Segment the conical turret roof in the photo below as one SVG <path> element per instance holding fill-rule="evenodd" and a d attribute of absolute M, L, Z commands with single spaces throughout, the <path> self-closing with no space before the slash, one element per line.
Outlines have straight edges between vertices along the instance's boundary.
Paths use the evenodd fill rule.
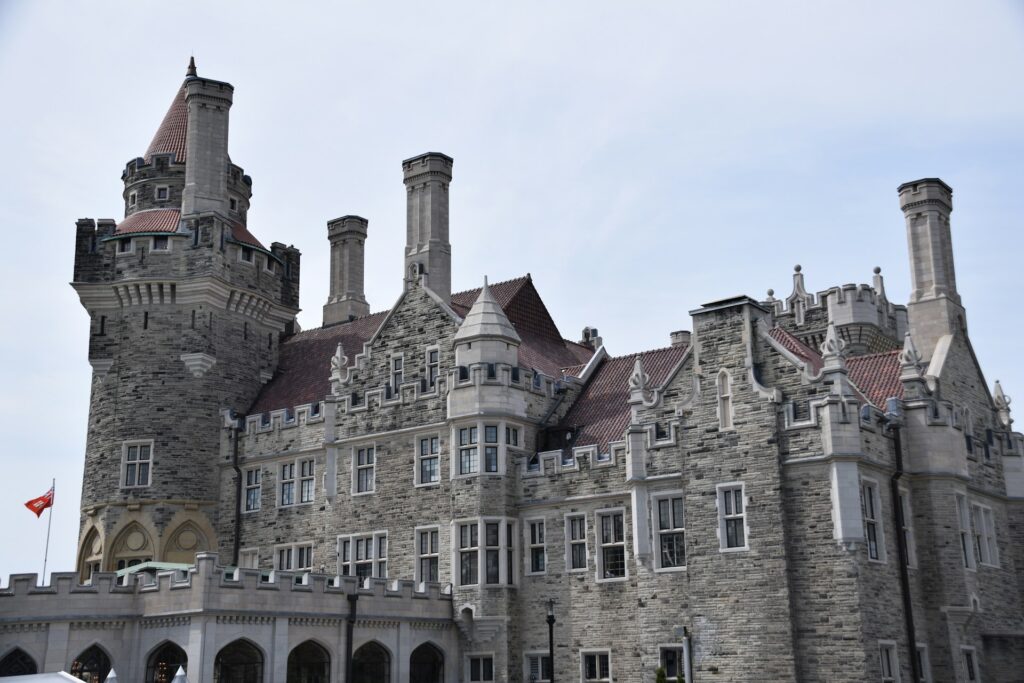
<path fill-rule="evenodd" d="M 187 110 L 186 101 L 186 91 L 183 84 L 176 94 L 164 118 L 145 153 L 144 158 L 147 163 L 151 162 L 153 154 L 174 154 L 177 163 L 183 163 L 186 159 Z"/>
<path fill-rule="evenodd" d="M 473 340 L 479 338 L 500 338 L 519 344 L 521 340 L 517 332 L 492 294 L 485 278 L 484 285 L 477 298 L 454 337 L 455 343 Z"/>

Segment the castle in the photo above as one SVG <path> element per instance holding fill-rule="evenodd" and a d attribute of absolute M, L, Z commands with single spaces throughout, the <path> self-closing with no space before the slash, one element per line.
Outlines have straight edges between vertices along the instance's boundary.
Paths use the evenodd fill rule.
<path fill-rule="evenodd" d="M 278 241 L 266 246 L 246 228 L 252 181 L 227 154 L 232 85 L 199 76 L 193 63 L 147 151 L 124 168 L 124 220 L 78 220 L 73 285 L 91 319 L 89 359 L 93 369 L 77 567 L 40 587 L 36 575 L 16 575 L 0 593 L 0 675 L 65 669 L 87 680 L 166 681 L 182 666 L 191 682 L 653 682 L 657 667 L 685 681 L 1024 681 L 1024 437 L 1012 430 L 1008 396 L 987 384 L 973 352 L 955 275 L 951 235 L 952 189 L 936 178 L 900 185 L 914 287 L 906 306 L 891 302 L 878 268 L 871 283 L 808 292 L 799 266 L 785 299 L 732 297 L 689 310 L 693 330 L 666 334 L 667 347 L 611 358 L 593 327 L 578 342 L 564 339 L 529 276 L 452 293 L 448 198 L 454 160 L 432 152 L 402 162 L 408 206 L 402 294 L 390 308 L 373 314 L 363 289 L 367 220 L 351 214 L 328 222 L 331 288 L 320 329 L 298 330 L 300 252 Z"/>

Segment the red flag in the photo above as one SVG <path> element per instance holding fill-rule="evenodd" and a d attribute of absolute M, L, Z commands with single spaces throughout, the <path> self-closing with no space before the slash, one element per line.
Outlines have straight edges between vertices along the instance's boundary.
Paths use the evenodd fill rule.
<path fill-rule="evenodd" d="M 44 510 L 52 506 L 54 501 L 54 488 L 52 487 L 46 494 L 28 501 L 24 504 L 28 509 L 36 514 L 38 519 Z"/>

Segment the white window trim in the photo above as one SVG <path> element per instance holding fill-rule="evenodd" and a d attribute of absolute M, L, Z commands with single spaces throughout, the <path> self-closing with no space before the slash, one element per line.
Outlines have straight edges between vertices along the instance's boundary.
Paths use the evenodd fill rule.
<path fill-rule="evenodd" d="M 275 259 L 269 255 L 265 255 L 265 257 L 263 260 L 263 268 L 264 272 L 275 273 L 276 263 Z"/>
<path fill-rule="evenodd" d="M 247 467 L 242 469 L 242 483 L 243 491 L 242 514 L 252 514 L 260 512 L 262 505 L 263 484 L 264 474 L 262 466 L 257 466 L 253 467 Z M 248 499 L 248 492 L 251 488 L 260 491 L 256 501 L 256 507 L 250 510 L 245 509 Z M 248 479 L 247 474 L 252 471 L 259 471 L 259 484 L 255 486 L 248 485 Z"/>
<path fill-rule="evenodd" d="M 117 256 L 134 254 L 135 250 L 135 239 L 131 237 L 119 237 L 115 244 L 115 255 Z M 121 251 L 120 245 L 127 240 L 129 247 L 126 251 Z"/>
<path fill-rule="evenodd" d="M 507 558 L 509 535 L 505 525 L 512 525 L 511 538 L 516 539 L 518 532 L 518 520 L 513 518 L 487 516 L 489 517 L 464 518 L 453 520 L 450 524 L 450 558 L 452 570 L 452 582 L 455 587 L 474 586 L 481 588 L 505 588 L 516 585 L 518 576 L 508 576 L 509 565 Z M 477 582 L 472 584 L 461 584 L 460 539 L 459 526 L 477 523 Z M 497 583 L 486 583 L 486 551 L 495 547 L 486 545 L 486 527 L 487 523 L 499 523 L 499 579 Z M 520 559 L 520 543 L 513 550 L 511 568 L 514 575 Z"/>
<path fill-rule="evenodd" d="M 122 451 L 119 488 L 124 489 L 143 489 L 152 487 L 155 457 L 154 439 L 130 440 L 122 442 Z M 149 455 L 148 482 L 144 485 L 135 484 L 130 486 L 126 485 L 128 460 L 127 462 L 128 448 L 133 446 L 149 445 Z"/>
<path fill-rule="evenodd" d="M 878 480 L 861 476 L 860 481 L 860 495 L 864 497 L 865 485 L 872 488 L 875 506 L 875 516 L 872 520 L 876 527 L 878 558 L 871 558 L 869 543 L 867 535 L 867 518 L 863 518 L 863 508 L 862 516 L 864 527 L 864 543 L 868 561 L 877 564 L 887 564 L 888 556 L 885 541 L 884 517 L 881 490 Z"/>
<path fill-rule="evenodd" d="M 276 461 L 275 484 L 277 503 L 277 508 L 289 508 L 313 505 L 315 500 L 316 479 L 314 475 L 313 481 L 314 497 L 309 501 L 305 502 L 301 502 L 301 482 L 303 478 L 301 475 L 301 462 L 307 460 L 314 460 L 315 464 L 315 458 L 307 457 Z M 282 479 L 281 474 L 281 468 L 291 463 L 294 466 L 293 477 L 286 481 L 290 481 L 294 483 L 293 494 L 293 499 L 292 503 L 286 504 L 282 502 L 282 491 L 281 486 L 286 480 Z M 262 486 L 263 477 L 261 477 L 261 484 Z"/>
<path fill-rule="evenodd" d="M 377 480 L 376 466 L 378 462 L 378 450 L 375 442 L 370 442 L 351 447 L 351 493 L 352 497 L 372 495 L 376 493 L 376 484 Z M 373 487 L 365 491 L 358 491 L 358 471 L 360 467 L 358 464 L 358 452 L 360 448 L 365 449 L 372 448 L 374 460 L 372 467 L 373 471 Z"/>
<path fill-rule="evenodd" d="M 654 568 L 655 573 L 685 572 L 687 568 L 686 562 L 680 567 L 662 567 L 660 536 L 662 532 L 659 527 L 659 514 L 658 501 L 666 499 L 683 498 L 683 524 L 682 531 L 684 539 L 684 553 L 685 553 L 686 525 L 685 494 L 680 490 L 658 492 L 652 494 L 650 508 L 651 517 L 650 521 L 654 544 L 653 553 L 655 557 Z M 665 533 L 679 533 L 678 528 Z M 683 555 L 687 558 L 688 554 Z"/>
<path fill-rule="evenodd" d="M 994 527 L 995 517 L 993 509 L 989 506 L 979 502 L 970 502 L 972 534 L 972 543 L 974 539 L 974 534 L 980 533 L 983 550 L 982 557 L 975 557 L 976 563 L 983 566 L 999 568 L 999 561 L 998 544 L 995 529 L 990 527 L 990 523 Z M 981 530 L 975 528 L 974 509 L 980 510 Z M 989 560 L 983 559 L 986 554 Z"/>
<path fill-rule="evenodd" d="M 524 518 L 522 522 L 523 538 L 522 543 L 524 550 L 523 554 L 524 560 L 524 576 L 541 576 L 547 574 L 548 562 L 547 542 L 548 536 L 548 527 L 546 520 L 543 516 Z M 544 570 L 540 571 L 532 571 L 532 560 L 533 548 L 539 547 L 542 549 L 544 557 Z M 531 524 L 539 523 L 543 525 L 544 541 L 539 544 L 531 544 Z"/>
<path fill-rule="evenodd" d="M 688 646 L 683 642 L 675 643 L 657 643 L 658 662 L 658 666 L 662 667 L 662 659 L 661 657 L 662 651 L 668 649 L 680 651 L 680 658 L 679 665 L 682 669 L 679 673 L 683 674 L 683 680 L 689 683 L 689 679 L 685 676 L 686 668 L 686 659 L 688 652 Z M 675 681 L 677 677 L 669 677 L 669 681 Z"/>
<path fill-rule="evenodd" d="M 910 491 L 907 487 L 900 487 L 899 492 L 904 503 L 901 513 L 903 520 L 904 529 L 899 530 L 900 534 L 905 532 L 905 541 L 907 552 L 907 564 L 908 568 L 917 568 L 916 534 L 913 524 L 913 503 Z"/>
<path fill-rule="evenodd" d="M 527 682 L 531 682 L 530 675 L 530 666 L 529 659 L 532 657 L 541 657 L 540 670 L 543 675 L 543 666 L 542 662 L 544 657 L 549 657 L 549 652 L 546 650 L 532 650 L 523 652 L 523 680 Z M 546 683 L 550 681 L 550 678 L 538 678 L 536 683 Z M 553 660 L 550 664 L 553 674 Z"/>
<path fill-rule="evenodd" d="M 426 381 L 426 394 L 433 394 L 437 392 L 440 382 L 442 376 L 440 371 L 441 367 L 441 358 L 439 345 L 434 344 L 426 347 L 424 351 L 424 378 Z M 437 352 L 438 356 L 437 369 L 438 374 L 432 387 L 430 384 L 430 352 Z"/>
<path fill-rule="evenodd" d="M 964 654 L 969 651 L 971 653 L 975 671 L 975 675 L 973 683 L 981 683 L 982 679 L 977 650 L 974 646 L 960 646 L 960 660 L 959 665 L 965 681 L 971 682 L 968 676 L 966 660 Z"/>
<path fill-rule="evenodd" d="M 467 652 L 464 656 L 464 663 L 466 675 L 465 680 L 470 683 L 472 680 L 470 676 L 470 658 L 491 658 L 492 662 L 492 679 L 486 679 L 480 678 L 483 683 L 492 683 L 498 679 L 494 678 L 497 674 L 497 667 L 495 663 L 496 658 L 494 651 L 490 652 Z"/>
<path fill-rule="evenodd" d="M 744 481 L 733 481 L 716 485 L 716 513 L 718 520 L 718 527 L 717 532 L 719 543 L 719 553 L 725 553 L 745 552 L 750 550 L 750 538 L 749 525 L 748 502 Z M 727 538 L 725 518 L 723 503 L 723 490 L 737 488 L 741 488 L 743 504 L 743 515 L 744 545 L 737 547 L 727 547 Z"/>
<path fill-rule="evenodd" d="M 296 505 L 311 505 L 315 503 L 316 499 L 316 474 L 317 466 L 315 457 L 299 458 L 296 462 Z M 303 482 L 308 480 L 312 481 L 311 488 L 311 498 L 307 501 L 302 501 L 302 486 Z M 302 464 L 305 462 L 312 462 L 312 476 L 303 476 L 302 471 Z"/>
<path fill-rule="evenodd" d="M 171 201 L 172 197 L 171 193 L 171 189 L 169 185 L 155 185 L 153 191 L 153 197 L 154 201 L 161 202 Z M 165 198 L 159 198 L 159 192 L 162 188 L 168 192 Z"/>
<path fill-rule="evenodd" d="M 134 191 L 129 193 L 127 200 L 127 204 L 129 207 L 133 207 L 137 206 L 137 193 L 138 192 Z"/>
<path fill-rule="evenodd" d="M 611 683 L 614 679 L 614 673 L 610 648 L 582 648 L 579 650 L 580 664 L 580 679 L 581 683 L 586 683 L 590 681 L 605 683 Z M 600 678 L 589 679 L 585 677 L 585 659 L 586 655 L 600 655 L 602 654 L 606 655 L 608 659 L 608 678 Z M 598 675 L 600 675 L 599 667 L 598 669 Z"/>
<path fill-rule="evenodd" d="M 237 252 L 237 261 L 248 266 L 255 267 L 256 257 L 256 250 L 251 246 L 239 244 Z M 246 250 L 253 256 L 250 260 L 246 260 L 242 257 Z"/>
<path fill-rule="evenodd" d="M 921 668 L 920 674 L 925 683 L 932 683 L 933 681 L 930 658 L 927 644 L 923 643 L 917 643 L 915 649 L 915 657 L 920 653 L 922 654 L 918 658 Z"/>
<path fill-rule="evenodd" d="M 881 662 L 882 652 L 887 649 L 891 650 L 892 654 L 892 674 L 891 683 L 901 683 L 901 666 L 899 656 L 897 641 L 889 640 L 878 640 L 878 647 L 880 681 L 885 679 L 881 679 L 883 674 L 881 667 Z"/>
<path fill-rule="evenodd" d="M 501 420 L 477 420 L 470 422 L 464 422 L 454 425 L 450 434 L 451 454 L 449 472 L 450 480 L 482 476 L 495 477 L 505 476 L 507 472 L 508 448 L 506 441 L 506 427 L 519 428 L 519 438 L 521 443 L 524 437 L 523 431 L 518 423 Z M 476 472 L 460 474 L 462 447 L 459 440 L 459 429 L 476 427 L 478 436 L 476 444 L 477 450 L 478 468 Z M 497 447 L 497 471 L 491 472 L 486 471 L 486 450 L 488 446 Z M 487 444 L 485 426 L 497 426 L 497 443 Z M 524 472 L 526 472 L 526 461 L 524 461 Z M 512 447 L 523 449 L 522 445 Z M 530 472 L 531 476 L 538 472 Z"/>
<path fill-rule="evenodd" d="M 239 568 L 249 568 L 244 566 L 242 562 L 242 557 L 249 554 L 255 555 L 256 560 L 255 567 L 251 567 L 259 569 L 259 551 L 258 547 L 247 547 L 239 550 Z"/>
<path fill-rule="evenodd" d="M 440 534 L 440 525 L 415 526 L 413 535 L 414 553 L 414 581 L 418 584 L 427 581 L 423 578 L 420 566 L 421 559 L 426 558 L 436 557 L 438 564 L 438 583 L 441 579 L 441 566 L 440 559 L 442 555 L 442 538 Z M 419 538 L 422 532 L 437 532 L 438 536 L 438 545 L 436 553 L 424 555 L 420 553 Z"/>
<path fill-rule="evenodd" d="M 724 367 L 717 373 L 715 383 L 716 415 L 719 425 L 719 431 L 733 431 L 735 428 L 735 403 L 733 399 L 732 382 L 731 375 Z M 722 411 L 722 405 L 726 400 L 728 403 L 728 416 L 723 416 Z M 723 385 L 726 390 L 723 392 Z M 723 383 L 723 377 L 726 381 Z"/>
<path fill-rule="evenodd" d="M 171 239 L 170 235 L 155 235 L 151 236 L 150 245 L 150 252 L 167 253 L 173 251 L 173 247 L 172 247 L 174 240 Z M 156 240 L 161 237 L 167 240 L 166 244 L 166 248 L 161 249 L 156 247 Z"/>
<path fill-rule="evenodd" d="M 443 443 L 439 432 L 427 433 L 419 434 L 414 437 L 414 487 L 435 487 L 440 486 L 442 474 L 441 456 L 443 448 Z M 432 482 L 425 482 L 421 481 L 421 460 L 425 458 L 432 458 L 436 457 L 438 462 L 437 473 L 437 480 Z M 432 439 L 435 438 L 438 440 L 438 450 L 437 454 L 430 454 L 426 456 L 421 455 L 420 450 L 420 443 L 422 439 Z"/>
<path fill-rule="evenodd" d="M 576 512 L 574 513 L 566 513 L 563 518 L 565 561 L 565 569 L 566 573 L 584 573 L 588 571 L 590 566 L 589 537 L 589 532 L 588 515 L 583 512 Z M 572 568 L 572 564 L 571 547 L 573 543 L 571 536 L 571 524 L 570 520 L 574 518 L 581 518 L 583 521 L 583 541 L 585 553 L 585 565 L 581 568 Z"/>
<path fill-rule="evenodd" d="M 300 541 L 295 543 L 278 544 L 274 546 L 273 555 L 273 563 L 275 571 L 311 572 L 314 568 L 313 551 L 314 545 L 312 541 Z M 289 569 L 284 569 L 279 566 L 279 554 L 281 550 L 292 549 L 293 564 L 298 562 L 298 548 L 309 547 L 310 551 L 309 556 L 309 567 L 297 567 Z"/>
<path fill-rule="evenodd" d="M 594 514 L 595 523 L 594 528 L 596 559 L 596 567 L 595 580 L 600 583 L 626 582 L 630 577 L 629 565 L 630 561 L 629 546 L 629 525 L 624 507 L 597 509 Z M 603 549 L 604 545 L 601 540 L 601 527 L 600 520 L 603 515 L 621 514 L 623 518 L 623 536 L 622 545 L 624 553 L 624 576 L 604 578 L 602 576 L 604 568 L 603 555 Z"/>
<path fill-rule="evenodd" d="M 339 576 L 343 575 L 344 564 L 350 565 L 353 571 L 346 576 L 356 577 L 355 570 L 356 560 L 354 556 L 357 540 L 372 539 L 371 544 L 372 556 L 369 560 L 371 568 L 371 578 L 388 578 L 386 573 L 383 577 L 378 575 L 380 561 L 387 563 L 387 573 L 391 568 L 391 545 L 387 530 L 380 529 L 369 532 L 345 534 L 338 535 L 336 539 L 337 559 L 337 572 Z M 347 540 L 350 544 L 350 558 L 348 562 L 344 561 L 342 543 Z M 383 557 L 379 556 L 379 542 L 382 537 L 385 541 L 388 556 Z"/>
<path fill-rule="evenodd" d="M 954 511 L 957 516 L 958 528 L 958 533 L 965 570 L 973 572 L 977 570 L 973 542 L 971 523 L 971 504 L 965 492 L 954 491 Z M 965 536 L 966 538 L 966 549 L 964 548 Z"/>

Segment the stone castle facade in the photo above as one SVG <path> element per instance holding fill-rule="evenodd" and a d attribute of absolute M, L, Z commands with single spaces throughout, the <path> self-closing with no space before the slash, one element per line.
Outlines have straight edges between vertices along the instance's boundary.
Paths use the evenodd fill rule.
<path fill-rule="evenodd" d="M 1024 436 L 1013 431 L 1008 396 L 986 382 L 973 351 L 955 277 L 951 235 L 952 190 L 938 178 L 913 181 L 898 188 L 908 236 L 913 290 L 906 306 L 891 302 L 877 268 L 872 283 L 808 292 L 799 265 L 786 299 L 735 297 L 690 309 L 692 332 L 672 332 L 665 348 L 612 358 L 593 327 L 578 342 L 564 339 L 529 276 L 452 293 L 448 201 L 453 159 L 431 152 L 402 162 L 408 205 L 402 295 L 389 309 L 373 314 L 363 289 L 367 219 L 349 215 L 329 222 L 330 292 L 320 329 L 298 329 L 300 253 L 278 241 L 267 247 L 245 228 L 253 182 L 227 155 L 232 85 L 198 76 L 193 65 L 148 150 L 124 169 L 124 220 L 77 221 L 74 286 L 91 318 L 89 359 L 93 369 L 77 568 L 40 587 L 32 575 L 16 575 L 0 594 L 0 672 L 67 669 L 87 680 L 102 680 L 111 665 L 127 681 L 164 681 L 181 664 L 192 681 L 506 681 L 653 682 L 658 666 L 688 681 L 1024 681 Z M 549 608 L 554 616 L 554 659 L 548 659 Z"/>

